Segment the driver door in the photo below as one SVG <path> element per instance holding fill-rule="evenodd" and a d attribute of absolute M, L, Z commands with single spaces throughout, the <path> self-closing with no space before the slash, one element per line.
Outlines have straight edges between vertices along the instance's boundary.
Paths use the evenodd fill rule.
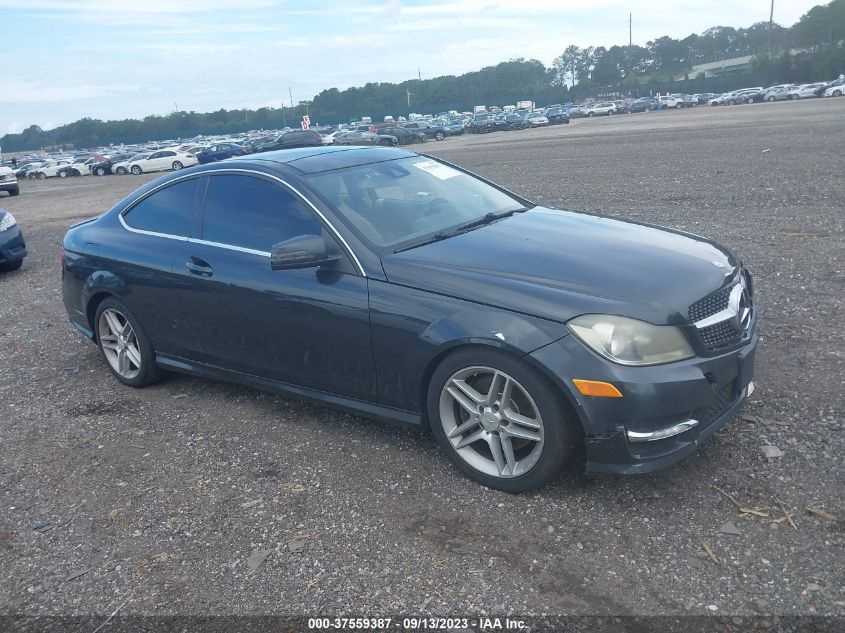
<path fill-rule="evenodd" d="M 265 177 L 225 173 L 210 176 L 198 234 L 191 237 L 174 266 L 181 309 L 196 341 L 192 356 L 203 363 L 259 377 L 367 401 L 377 400 L 370 330 L 367 281 L 339 249 L 319 217 L 298 196 L 278 182 Z M 342 255 L 339 263 L 329 268 L 310 268 L 271 271 L 269 253 L 273 245 L 293 237 L 320 234 Z"/>

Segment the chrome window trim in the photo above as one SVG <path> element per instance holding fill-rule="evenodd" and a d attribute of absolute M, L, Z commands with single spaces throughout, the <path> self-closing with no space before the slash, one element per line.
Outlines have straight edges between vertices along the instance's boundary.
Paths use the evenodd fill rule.
<path fill-rule="evenodd" d="M 269 252 L 233 245 L 193 238 L 187 238 L 187 242 L 222 248 L 235 251 L 267 257 L 271 257 L 271 253 Z"/>

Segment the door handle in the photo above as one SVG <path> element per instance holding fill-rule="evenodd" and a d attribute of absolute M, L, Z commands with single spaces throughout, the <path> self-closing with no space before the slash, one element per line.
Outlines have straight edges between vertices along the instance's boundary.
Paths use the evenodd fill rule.
<path fill-rule="evenodd" d="M 186 267 L 190 273 L 200 276 L 207 277 L 211 277 L 213 274 L 213 269 L 205 260 L 192 256 L 186 263 Z"/>

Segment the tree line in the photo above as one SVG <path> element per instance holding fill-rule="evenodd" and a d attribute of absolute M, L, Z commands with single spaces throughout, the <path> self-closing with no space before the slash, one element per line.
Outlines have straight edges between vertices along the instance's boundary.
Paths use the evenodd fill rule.
<path fill-rule="evenodd" d="M 197 135 L 236 134 L 251 130 L 297 126 L 302 116 L 308 114 L 312 122 L 335 125 L 368 116 L 378 121 L 386 115 L 471 110 L 474 105 L 501 105 L 529 99 L 541 104 L 573 102 L 600 95 L 640 96 L 654 92 L 721 92 L 749 85 L 771 85 L 777 83 L 815 81 L 836 77 L 845 70 L 845 0 L 834 0 L 828 4 L 814 7 L 790 28 L 762 21 L 745 28 L 717 26 L 679 40 L 664 35 L 643 45 L 586 47 L 566 46 L 549 68 L 537 60 L 515 59 L 458 76 L 444 76 L 423 80 L 410 80 L 399 83 L 372 83 L 343 90 L 331 87 L 295 107 L 226 110 L 204 113 L 191 111 L 134 119 L 103 121 L 87 118 L 46 131 L 34 124 L 18 134 L 7 134 L 0 139 L 0 145 L 7 151 L 22 151 L 53 147 L 93 147 L 124 143 L 140 143 L 155 139 L 189 138 Z M 689 74 L 695 64 L 744 55 L 755 57 L 749 73 L 707 79 Z"/>

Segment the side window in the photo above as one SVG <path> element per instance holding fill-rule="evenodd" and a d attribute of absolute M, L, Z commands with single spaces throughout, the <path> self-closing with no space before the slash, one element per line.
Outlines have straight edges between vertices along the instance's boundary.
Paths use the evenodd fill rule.
<path fill-rule="evenodd" d="M 263 179 L 237 175 L 211 176 L 208 186 L 203 217 L 203 240 L 269 252 L 274 244 L 304 234 L 319 235 L 323 227 L 313 211 L 298 197 L 280 185 Z"/>
<path fill-rule="evenodd" d="M 191 178 L 169 186 L 156 192 L 144 199 L 129 210 L 124 216 L 124 220 L 131 228 L 178 236 L 187 236 L 189 231 L 190 219 L 195 194 L 199 182 L 199 178 Z"/>
<path fill-rule="evenodd" d="M 149 155 L 148 159 L 155 159 L 161 157 L 163 153 L 161 152 L 155 152 L 150 155 Z"/>
<path fill-rule="evenodd" d="M 164 157 L 171 157 L 176 155 L 176 153 L 172 151 L 164 151 L 166 152 L 161 152 L 161 156 Z"/>

